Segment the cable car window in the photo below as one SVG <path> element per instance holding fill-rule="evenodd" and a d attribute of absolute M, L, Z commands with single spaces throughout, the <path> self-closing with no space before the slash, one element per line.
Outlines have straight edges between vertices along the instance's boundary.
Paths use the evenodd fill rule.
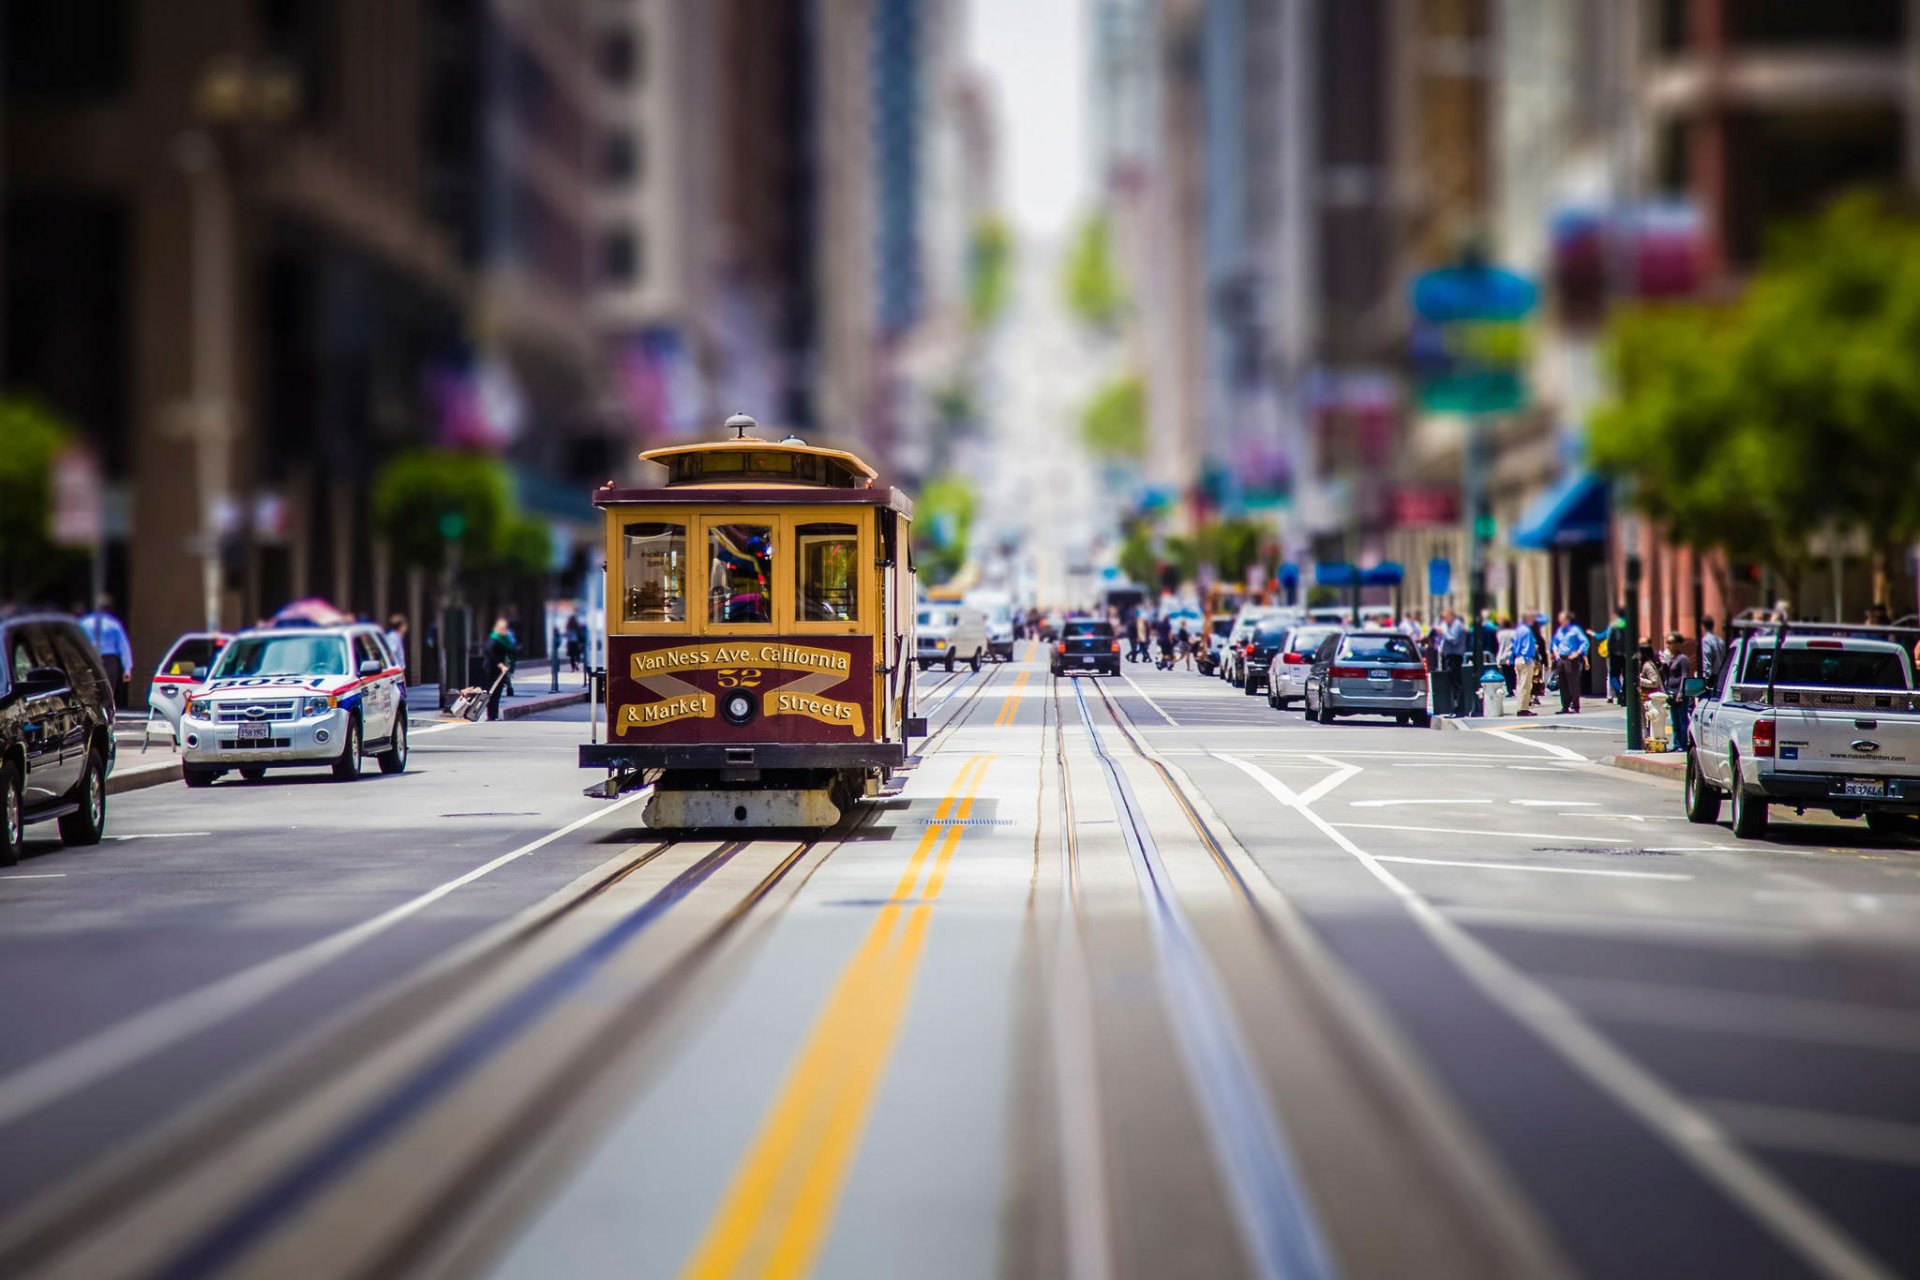
<path fill-rule="evenodd" d="M 783 452 L 761 451 L 750 455 L 750 468 L 753 472 L 764 473 L 792 474 L 794 470 L 794 454 Z"/>
<path fill-rule="evenodd" d="M 773 529 L 763 524 L 729 523 L 709 526 L 709 570 L 708 621 L 712 624 L 752 624 L 772 622 L 772 579 Z"/>
<path fill-rule="evenodd" d="M 624 526 L 624 621 L 632 623 L 670 623 L 686 621 L 686 526 L 675 523 L 635 523 Z"/>
<path fill-rule="evenodd" d="M 798 555 L 796 559 L 797 595 L 801 621 L 814 622 L 858 621 L 858 530 L 854 524 L 836 523 L 799 524 L 795 531 Z"/>

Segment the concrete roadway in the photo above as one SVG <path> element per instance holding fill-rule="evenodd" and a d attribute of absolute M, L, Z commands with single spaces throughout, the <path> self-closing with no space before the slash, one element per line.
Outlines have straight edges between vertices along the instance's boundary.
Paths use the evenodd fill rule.
<path fill-rule="evenodd" d="M 937 732 L 901 793 L 830 836 L 662 842 L 579 792 L 583 709 L 501 726 L 417 727 L 413 770 L 344 787 L 309 776 L 115 796 L 106 845 L 76 853 L 42 841 L 1 878 L 0 1274 L 75 1275 L 1420 1275 L 1860 1275 L 1920 1273 L 1920 1236 L 1907 1225 L 1920 1170 L 1919 846 L 1870 836 L 1860 823 L 1783 819 L 1764 842 L 1684 822 L 1675 785 L 1598 765 L 1612 738 L 1549 717 L 1439 733 L 1358 720 L 1320 727 L 1204 677 L 1127 665 L 1124 679 L 1055 680 L 1033 662 L 922 682 Z"/>

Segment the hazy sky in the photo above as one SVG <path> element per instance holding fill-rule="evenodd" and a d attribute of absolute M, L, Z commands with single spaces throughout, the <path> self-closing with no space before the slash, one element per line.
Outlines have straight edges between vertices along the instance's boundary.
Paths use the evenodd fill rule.
<path fill-rule="evenodd" d="M 969 58 L 991 83 L 1000 131 L 1002 191 L 1010 217 L 1020 231 L 1046 237 L 1064 231 L 1084 202 L 1086 168 L 1086 44 L 1083 36 L 1085 0 L 971 0 Z"/>

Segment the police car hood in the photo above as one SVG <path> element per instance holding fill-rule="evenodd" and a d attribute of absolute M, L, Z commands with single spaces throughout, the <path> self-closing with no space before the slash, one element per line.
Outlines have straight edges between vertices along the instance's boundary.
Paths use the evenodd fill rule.
<path fill-rule="evenodd" d="M 287 674 L 221 678 L 208 681 L 197 687 L 196 696 L 222 699 L 279 696 L 343 695 L 355 691 L 375 677 L 361 677 L 349 675 L 307 675 Z"/>

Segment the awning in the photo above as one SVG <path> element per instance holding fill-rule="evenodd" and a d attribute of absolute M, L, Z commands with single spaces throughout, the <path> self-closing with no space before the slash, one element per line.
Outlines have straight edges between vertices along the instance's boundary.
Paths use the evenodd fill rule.
<path fill-rule="evenodd" d="M 1608 533 L 1611 513 L 1610 486 L 1605 479 L 1584 471 L 1575 471 L 1533 503 L 1513 531 L 1510 540 L 1517 547 L 1544 550 L 1604 541 Z"/>

